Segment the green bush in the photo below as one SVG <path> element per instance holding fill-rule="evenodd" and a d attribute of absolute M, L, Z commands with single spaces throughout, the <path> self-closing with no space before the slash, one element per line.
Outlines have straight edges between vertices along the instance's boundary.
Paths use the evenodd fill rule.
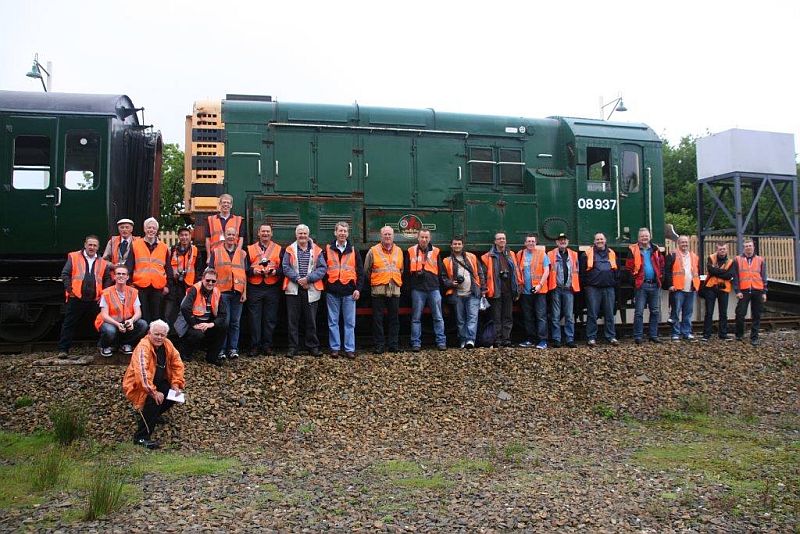
<path fill-rule="evenodd" d="M 81 438 L 85 435 L 86 417 L 84 410 L 77 406 L 66 403 L 53 408 L 50 412 L 50 418 L 53 425 L 54 434 L 57 441 L 63 445 L 68 445 L 74 441 Z"/>
<path fill-rule="evenodd" d="M 62 451 L 57 448 L 51 448 L 33 464 L 31 482 L 34 489 L 38 491 L 46 490 L 55 487 L 65 472 L 66 462 Z"/>
<path fill-rule="evenodd" d="M 95 472 L 89 492 L 87 505 L 85 516 L 85 520 L 94 520 L 107 515 L 119 507 L 122 503 L 123 488 L 124 482 L 120 474 L 107 465 L 100 465 Z"/>

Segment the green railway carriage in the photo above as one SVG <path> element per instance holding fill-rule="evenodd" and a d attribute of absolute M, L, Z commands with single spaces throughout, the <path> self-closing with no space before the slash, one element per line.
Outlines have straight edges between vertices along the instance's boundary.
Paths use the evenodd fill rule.
<path fill-rule="evenodd" d="M 214 211 L 221 192 L 233 194 L 237 213 L 246 213 L 248 238 L 252 238 L 259 223 L 271 222 L 277 242 L 292 242 L 296 224 L 306 223 L 317 241 L 329 240 L 336 220 L 350 221 L 352 241 L 363 250 L 378 241 L 380 227 L 390 225 L 396 230 L 396 241 L 405 247 L 413 243 L 420 228 L 431 229 L 433 242 L 446 249 L 452 235 L 464 235 L 469 248 L 480 252 L 491 246 L 495 230 L 505 230 L 511 247 L 520 247 L 527 232 L 538 232 L 541 243 L 550 243 L 561 232 L 567 232 L 573 245 L 590 245 L 595 232 L 604 232 L 613 248 L 622 249 L 635 240 L 638 227 L 651 227 L 655 242 L 664 242 L 663 178 L 660 139 L 647 125 L 561 117 L 540 119 L 447 113 L 426 109 L 401 109 L 352 105 L 327 105 L 274 102 L 270 97 L 230 95 L 223 101 L 195 103 L 194 115 L 187 117 L 186 207 L 198 225 L 198 237 L 202 237 L 206 214 Z"/>
<path fill-rule="evenodd" d="M 59 317 L 64 298 L 63 285 L 58 278 L 67 253 L 81 248 L 85 235 L 98 234 L 102 245 L 115 228 L 115 220 L 124 217 L 132 218 L 140 225 L 144 218 L 158 214 L 159 185 L 161 168 L 161 135 L 138 121 L 137 109 L 128 96 L 0 91 L 0 250 L 0 339 L 14 341 L 35 339 L 48 331 Z"/>

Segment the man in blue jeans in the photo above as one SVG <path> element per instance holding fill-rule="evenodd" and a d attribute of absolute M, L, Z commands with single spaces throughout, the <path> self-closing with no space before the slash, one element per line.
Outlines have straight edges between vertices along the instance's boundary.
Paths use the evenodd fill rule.
<path fill-rule="evenodd" d="M 566 347 L 571 348 L 577 348 L 575 341 L 573 304 L 574 300 L 574 295 L 580 291 L 578 256 L 576 252 L 568 248 L 569 241 L 566 233 L 560 233 L 556 240 L 557 247 L 547 253 L 550 261 L 550 273 L 548 283 L 548 287 L 551 298 L 551 335 L 553 347 L 560 348 L 562 340 L 561 325 L 561 316 L 564 315 L 564 334 L 566 338 Z"/>
<path fill-rule="evenodd" d="M 96 318 L 95 325 L 100 334 L 99 346 L 101 356 L 108 358 L 113 355 L 113 346 L 119 345 L 122 352 L 127 355 L 132 354 L 133 348 L 146 333 L 149 325 L 141 317 L 141 308 L 137 289 L 127 285 L 129 277 L 127 265 L 121 264 L 113 268 L 115 285 L 109 287 L 103 290 L 99 304 L 100 312 Z"/>
<path fill-rule="evenodd" d="M 689 250 L 689 237 L 684 235 L 677 239 L 678 250 L 667 257 L 665 263 L 665 274 L 664 285 L 674 296 L 675 300 L 671 315 L 672 323 L 672 341 L 679 341 L 683 339 L 689 341 L 694 341 L 691 324 L 693 314 L 695 297 L 700 285 L 698 256 Z"/>
<path fill-rule="evenodd" d="M 638 233 L 638 242 L 629 246 L 630 256 L 626 261 L 626 267 L 633 279 L 635 291 L 634 296 L 634 316 L 633 331 L 635 344 L 643 343 L 644 327 L 644 312 L 645 306 L 649 308 L 649 318 L 648 339 L 654 343 L 660 343 L 658 336 L 658 326 L 660 315 L 660 301 L 664 262 L 664 258 L 657 246 L 650 241 L 651 237 L 649 229 L 641 228 Z"/>
<path fill-rule="evenodd" d="M 441 279 L 446 288 L 446 295 L 455 310 L 460 348 L 473 349 L 476 343 L 477 327 L 480 299 L 486 285 L 485 278 L 481 263 L 473 253 L 464 252 L 463 237 L 455 236 L 451 241 L 451 255 L 443 260 L 444 271 Z"/>
<path fill-rule="evenodd" d="M 605 338 L 611 345 L 619 345 L 615 331 L 615 289 L 618 283 L 619 275 L 615 252 L 606 246 L 606 236 L 602 233 L 596 233 L 594 239 L 594 245 L 581 258 L 581 286 L 584 290 L 587 307 L 587 315 L 586 328 L 587 342 L 590 347 L 595 347 L 598 332 L 597 321 L 601 309 L 603 313 Z"/>
<path fill-rule="evenodd" d="M 412 307 L 411 332 L 411 350 L 419 353 L 421 346 L 421 318 L 424 307 L 428 305 L 432 316 L 437 348 L 441 351 L 446 350 L 446 340 L 441 306 L 440 275 L 444 270 L 440 256 L 440 249 L 431 245 L 431 235 L 429 230 L 421 229 L 418 233 L 418 244 L 408 248 L 409 264 L 409 283 L 411 287 Z"/>
<path fill-rule="evenodd" d="M 356 303 L 360 296 L 359 288 L 363 280 L 363 265 L 360 255 L 348 239 L 349 233 L 349 226 L 347 222 L 341 221 L 336 224 L 334 232 L 336 238 L 326 246 L 324 253 L 327 266 L 326 279 L 326 297 L 329 334 L 329 342 L 332 358 L 337 358 L 342 348 L 340 332 L 340 316 L 343 320 L 344 340 L 344 355 L 349 359 L 355 359 L 355 343 Z"/>

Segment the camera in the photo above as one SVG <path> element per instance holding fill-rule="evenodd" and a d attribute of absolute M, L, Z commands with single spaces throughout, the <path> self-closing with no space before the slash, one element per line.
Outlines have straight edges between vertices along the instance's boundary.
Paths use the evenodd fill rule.
<path fill-rule="evenodd" d="M 260 265 L 265 266 L 269 264 L 269 260 L 266 258 L 262 258 L 259 263 Z"/>
<path fill-rule="evenodd" d="M 177 278 L 179 282 L 184 282 L 185 278 L 186 272 L 185 270 L 178 270 L 177 273 Z"/>
<path fill-rule="evenodd" d="M 455 278 L 455 282 L 458 284 L 462 284 L 463 283 L 465 279 L 463 275 L 459 275 Z"/>
<path fill-rule="evenodd" d="M 500 278 L 505 280 L 509 278 L 509 272 L 507 271 L 501 271 L 499 274 Z"/>
<path fill-rule="evenodd" d="M 423 270 L 421 269 L 419 270 L 414 272 L 414 275 L 417 277 L 422 277 L 423 275 Z"/>

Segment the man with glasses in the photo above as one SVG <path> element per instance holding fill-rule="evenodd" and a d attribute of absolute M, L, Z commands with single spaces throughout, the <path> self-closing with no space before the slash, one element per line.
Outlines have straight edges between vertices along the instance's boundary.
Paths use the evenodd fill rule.
<path fill-rule="evenodd" d="M 226 338 L 228 316 L 226 306 L 216 286 L 217 282 L 217 272 L 209 267 L 203 274 L 201 281 L 189 288 L 181 304 L 181 313 L 175 325 L 176 331 L 181 338 L 183 357 L 185 361 L 190 361 L 194 352 L 197 348 L 204 347 L 206 352 L 206 361 L 212 364 L 222 366 L 222 360 L 217 356 Z"/>
<path fill-rule="evenodd" d="M 119 265 L 114 268 L 114 285 L 103 290 L 99 303 L 100 311 L 95 322 L 95 327 L 100 333 L 99 347 L 101 356 L 108 358 L 113 354 L 112 346 L 121 345 L 122 352 L 126 355 L 131 355 L 133 351 L 132 347 L 145 335 L 148 327 L 147 323 L 141 319 L 141 309 L 137 289 L 127 285 L 129 277 L 128 268 L 124 265 Z"/>

